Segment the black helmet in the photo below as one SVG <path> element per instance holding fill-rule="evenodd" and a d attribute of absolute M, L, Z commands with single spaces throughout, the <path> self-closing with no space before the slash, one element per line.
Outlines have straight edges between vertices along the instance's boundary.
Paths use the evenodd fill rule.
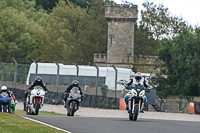
<path fill-rule="evenodd" d="M 79 84 L 80 83 L 76 80 L 75 80 L 73 81 L 72 82 L 72 86 L 78 86 Z"/>
<path fill-rule="evenodd" d="M 42 78 L 39 76 L 38 75 L 35 79 L 35 82 L 40 83 L 42 82 Z"/>

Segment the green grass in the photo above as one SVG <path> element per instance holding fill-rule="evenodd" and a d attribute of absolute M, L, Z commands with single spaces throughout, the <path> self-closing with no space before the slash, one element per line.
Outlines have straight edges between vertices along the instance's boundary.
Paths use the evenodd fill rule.
<path fill-rule="evenodd" d="M 66 114 L 62 114 L 53 112 L 41 111 L 39 111 L 38 115 L 42 115 L 51 116 L 66 116 Z M 26 112 L 21 110 L 15 110 L 15 114 L 18 115 L 26 115 Z"/>
<path fill-rule="evenodd" d="M 29 120 L 23 118 L 15 114 L 4 113 L 0 113 L 0 131 L 3 133 L 63 133 L 63 132 L 52 128 L 35 122 L 33 122 Z M 18 113 L 18 111 L 15 112 Z M 46 114 L 46 112 L 43 113 Z"/>

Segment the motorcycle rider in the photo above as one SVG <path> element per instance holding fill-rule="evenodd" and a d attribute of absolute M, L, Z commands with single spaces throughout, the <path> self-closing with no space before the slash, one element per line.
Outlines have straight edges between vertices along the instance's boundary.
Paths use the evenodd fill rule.
<path fill-rule="evenodd" d="M 0 94 L 4 92 L 6 92 L 9 96 L 11 99 L 11 95 L 7 88 L 7 86 L 2 86 L 0 92 Z"/>
<path fill-rule="evenodd" d="M 137 72 L 134 77 L 137 83 L 136 85 L 142 85 L 141 81 L 142 77 L 141 73 L 139 72 Z M 128 110 L 128 100 L 130 93 L 131 95 L 130 91 L 124 96 L 124 98 L 126 105 L 126 110 Z M 143 98 L 143 100 L 140 112 L 144 113 L 143 112 L 143 108 L 144 104 L 145 103 L 147 99 L 145 95 Z M 129 82 L 125 84 L 128 86 L 132 85 L 134 79 L 132 77 Z M 150 87 L 146 84 L 146 80 L 144 80 L 143 83 L 143 87 L 147 88 Z M 125 89 L 131 90 L 132 89 L 128 87 Z"/>
<path fill-rule="evenodd" d="M 33 81 L 29 87 L 25 92 L 24 99 L 24 111 L 26 111 L 26 99 L 28 95 L 35 86 L 40 86 L 45 90 L 45 94 L 49 93 L 48 92 L 48 90 L 45 83 L 43 82 L 41 77 L 39 76 L 37 76 L 34 81 Z"/>
<path fill-rule="evenodd" d="M 17 104 L 17 101 L 12 91 L 8 91 L 7 86 L 2 86 L 0 92 L 0 94 L 4 92 L 6 92 L 9 96 L 9 97 L 14 99 L 15 104 Z"/>
<path fill-rule="evenodd" d="M 15 103 L 16 105 L 17 103 L 17 101 L 12 91 L 9 91 L 11 96 L 13 99 Z"/>
<path fill-rule="evenodd" d="M 80 92 L 82 98 L 83 96 L 83 94 L 81 88 L 79 86 L 79 82 L 76 80 L 72 81 L 72 82 L 66 89 L 64 93 L 64 108 L 68 108 L 69 105 L 67 105 L 69 104 L 67 100 L 67 98 L 69 95 L 70 91 L 73 87 L 77 87 Z M 66 104 L 66 103 L 67 103 L 67 104 Z"/>

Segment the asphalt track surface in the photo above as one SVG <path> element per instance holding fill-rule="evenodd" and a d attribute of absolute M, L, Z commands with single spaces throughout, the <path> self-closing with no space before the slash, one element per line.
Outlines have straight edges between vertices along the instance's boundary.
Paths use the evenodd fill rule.
<path fill-rule="evenodd" d="M 171 120 L 150 119 L 144 119 L 140 118 L 139 117 L 137 121 L 131 121 L 127 118 L 113 118 L 93 117 L 77 117 L 57 116 L 24 116 L 52 125 L 71 132 L 74 133 L 200 133 L 200 122 L 183 121 Z"/>

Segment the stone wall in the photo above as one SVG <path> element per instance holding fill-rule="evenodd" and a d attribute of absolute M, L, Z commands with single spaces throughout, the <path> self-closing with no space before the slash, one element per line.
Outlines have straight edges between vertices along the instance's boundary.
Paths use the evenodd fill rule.
<path fill-rule="evenodd" d="M 104 63 L 104 65 L 107 61 L 107 54 L 95 53 L 94 56 L 94 62 L 97 63 Z"/>
<path fill-rule="evenodd" d="M 158 71 L 159 71 L 159 69 L 155 69 L 156 64 L 160 63 L 160 61 L 157 56 L 146 56 L 138 55 L 140 56 L 136 56 L 134 57 L 134 61 L 133 65 L 139 72 L 146 73 L 154 73 Z"/>

